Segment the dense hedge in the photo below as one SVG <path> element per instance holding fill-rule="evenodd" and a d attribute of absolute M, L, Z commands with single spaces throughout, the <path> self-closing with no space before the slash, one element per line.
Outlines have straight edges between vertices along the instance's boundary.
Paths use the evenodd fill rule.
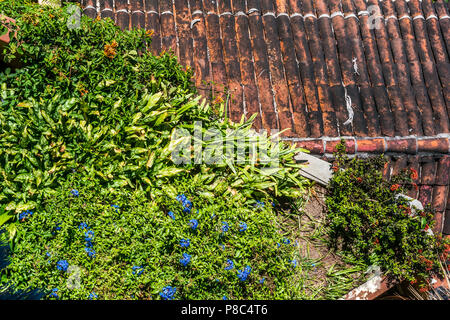
<path fill-rule="evenodd" d="M 370 265 L 378 265 L 382 271 L 398 280 L 408 280 L 414 283 L 421 282 L 423 288 L 427 287 L 432 274 L 442 274 L 443 268 L 440 259 L 445 261 L 450 248 L 448 240 L 443 239 L 441 234 L 433 234 L 432 230 L 435 222 L 433 218 L 434 213 L 430 205 L 426 206 L 424 210 L 420 210 L 412 205 L 409 199 L 402 195 L 410 188 L 418 188 L 411 180 L 417 178 L 417 172 L 410 168 L 395 176 L 389 182 L 383 179 L 382 173 L 386 160 L 383 156 L 369 159 L 354 158 L 350 160 L 345 154 L 345 146 L 341 143 L 333 168 L 333 176 L 330 182 L 326 202 L 328 210 L 329 232 L 331 245 L 350 257 L 354 260 Z"/>

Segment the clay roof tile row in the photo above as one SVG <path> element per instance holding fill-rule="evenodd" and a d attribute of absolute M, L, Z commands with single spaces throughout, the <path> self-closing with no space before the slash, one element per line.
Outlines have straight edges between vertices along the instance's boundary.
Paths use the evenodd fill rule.
<path fill-rule="evenodd" d="M 450 20 L 447 6 L 444 1 L 418 0 L 405 1 L 353 0 L 252 0 L 242 1 L 220 0 L 216 1 L 196 0 L 100 0 L 98 8 L 96 0 L 82 0 L 85 15 L 112 18 L 121 28 L 144 28 L 155 31 L 151 48 L 153 53 L 172 50 L 179 58 L 181 63 L 194 69 L 196 83 L 202 93 L 207 94 L 211 88 L 214 96 L 225 95 L 225 87 L 231 95 L 230 116 L 235 120 L 244 115 L 258 114 L 256 125 L 268 129 L 290 129 L 284 135 L 289 137 L 382 136 L 429 136 L 449 132 L 450 94 L 450 66 L 448 53 L 450 44 Z"/>

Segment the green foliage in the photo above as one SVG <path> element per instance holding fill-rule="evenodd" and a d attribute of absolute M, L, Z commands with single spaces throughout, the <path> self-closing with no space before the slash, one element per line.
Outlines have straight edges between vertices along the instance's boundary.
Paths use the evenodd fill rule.
<path fill-rule="evenodd" d="M 293 156 L 299 149 L 278 145 L 269 136 L 261 140 L 271 149 L 278 147 L 280 165 L 277 169 L 257 162 L 248 145 L 245 150 L 245 160 L 241 163 L 234 158 L 214 164 L 175 164 L 170 153 L 186 141 L 175 137 L 175 129 L 184 129 L 193 134 L 195 121 L 201 121 L 203 135 L 218 131 L 229 142 L 233 131 L 249 136 L 253 118 L 233 124 L 226 118 L 226 106 L 208 104 L 198 96 L 190 81 L 191 73 L 180 66 L 173 55 L 152 56 L 147 49 L 152 38 L 144 30 L 122 31 L 109 20 L 92 20 L 83 15 L 80 28 L 70 29 L 68 23 L 71 13 L 63 9 L 36 6 L 25 1 L 0 2 L 0 12 L 16 19 L 19 32 L 3 52 L 6 61 L 19 57 L 24 67 L 14 70 L 7 69 L 0 73 L 0 222 L 6 231 L 2 236 L 12 249 L 11 263 L 2 276 L 3 282 L 18 288 L 58 289 L 58 297 L 84 299 L 93 291 L 102 299 L 158 298 L 163 286 L 177 286 L 176 299 L 216 299 L 226 295 L 231 298 L 300 298 L 302 282 L 291 262 L 295 257 L 294 246 L 278 247 L 281 235 L 277 231 L 277 217 L 269 201 L 290 205 L 300 198 L 308 182 L 300 177 Z M 95 233 L 94 242 L 95 257 L 90 257 L 85 250 L 84 233 L 77 228 L 84 221 Z M 178 241 L 190 237 L 191 245 L 186 250 L 193 258 L 185 268 L 179 262 L 182 252 Z M 182 192 L 195 204 L 192 213 L 183 213 L 175 197 Z M 226 154 L 226 147 L 210 140 L 200 142 L 203 150 Z M 236 269 L 242 270 L 247 264 L 253 269 L 245 283 L 238 280 Z M 56 269 L 56 262 L 63 259 L 76 268 L 67 273 Z M 224 237 L 220 235 L 220 222 L 227 220 L 232 228 Z M 235 261 L 235 270 L 223 270 L 227 257 Z M 195 232 L 189 229 L 188 220 L 198 218 L 199 226 Z M 133 274 L 133 266 L 145 266 L 142 275 Z M 245 232 L 238 231 L 241 220 L 249 226 Z M 79 275 L 81 287 L 69 289 Z M 256 199 L 267 204 L 262 208 L 255 208 Z M 79 190 L 79 197 L 71 195 L 71 188 Z M 177 216 L 174 221 L 168 215 L 170 209 Z M 34 215 L 24 216 L 26 210 L 32 210 Z M 260 277 L 267 277 L 264 284 L 259 283 Z M 121 206 L 117 212 L 110 204 Z M 219 244 L 225 244 L 223 252 Z"/>
<path fill-rule="evenodd" d="M 49 291 L 58 287 L 58 296 L 63 299 L 87 299 L 91 292 L 95 292 L 100 299 L 160 299 L 159 294 L 164 287 L 169 285 L 178 288 L 174 299 L 221 299 L 224 295 L 231 299 L 280 299 L 299 298 L 301 281 L 294 282 L 296 270 L 290 261 L 296 258 L 295 246 L 283 244 L 283 235 L 277 231 L 277 220 L 268 199 L 264 199 L 267 205 L 260 207 L 247 204 L 237 197 L 223 198 L 207 198 L 201 195 L 202 186 L 183 179 L 177 180 L 177 192 L 183 192 L 194 205 L 191 213 L 183 213 L 182 205 L 175 199 L 160 195 L 150 202 L 143 192 L 128 192 L 124 190 L 112 194 L 99 187 L 95 182 L 83 182 L 75 176 L 72 181 L 68 181 L 59 191 L 54 199 L 45 203 L 42 209 L 17 224 L 19 232 L 14 242 L 14 253 L 7 271 L 8 277 L 16 288 L 43 288 Z M 78 227 L 83 222 L 95 233 L 92 241 L 96 257 L 89 257 L 85 250 L 85 231 Z M 238 280 L 237 272 L 248 265 L 253 269 L 245 282 Z M 58 260 L 67 260 L 71 269 L 67 272 L 59 271 L 56 266 Z M 182 252 L 192 256 L 190 263 L 186 266 L 181 265 Z M 198 227 L 193 231 L 189 225 L 189 219 L 198 219 Z M 141 275 L 133 274 L 133 266 L 142 266 L 144 270 Z M 190 239 L 190 244 L 187 249 L 180 246 L 180 239 Z M 221 232 L 222 220 L 231 225 L 228 232 Z M 227 258 L 234 262 L 233 270 L 225 270 Z M 242 221 L 248 225 L 246 231 L 238 231 Z M 72 187 L 79 191 L 78 198 L 71 194 Z M 174 220 L 167 214 L 170 210 L 176 215 Z M 70 285 L 76 285 L 78 280 L 80 286 L 71 290 Z M 264 284 L 258 283 L 264 277 Z M 121 207 L 116 209 L 112 204 Z"/>
<path fill-rule="evenodd" d="M 160 193 L 171 177 L 178 174 L 195 175 L 195 179 L 204 181 L 205 188 L 214 189 L 226 185 L 224 196 L 239 189 L 246 197 L 256 192 L 293 197 L 299 195 L 303 184 L 292 156 L 298 150 L 282 147 L 280 153 L 281 167 L 268 174 L 261 174 L 261 169 L 253 165 L 248 157 L 244 164 L 237 164 L 235 159 L 209 167 L 193 164 L 175 167 L 170 154 L 182 141 L 173 141 L 174 129 L 185 129 L 192 134 L 194 121 L 201 121 L 204 136 L 214 128 L 227 138 L 230 130 L 239 130 L 245 134 L 249 133 L 253 118 L 234 125 L 226 118 L 223 104 L 219 114 L 198 97 L 190 81 L 191 73 L 184 70 L 173 55 L 153 56 L 146 50 L 151 39 L 144 30 L 122 31 L 109 20 L 92 20 L 82 15 L 80 28 L 70 29 L 67 24 L 70 14 L 63 9 L 42 8 L 31 5 L 20 9 L 21 15 L 17 18 L 18 36 L 6 49 L 5 59 L 12 59 L 18 53 L 26 67 L 12 71 L 8 69 L 0 75 L 1 90 L 0 121 L 0 203 L 8 203 L 7 210 L 18 212 L 36 207 L 39 202 L 52 195 L 59 184 L 74 169 L 110 188 L 128 187 L 153 193 Z M 11 10 L 10 4 L 0 3 L 0 10 Z M 213 142 L 202 141 L 204 149 Z"/>
<path fill-rule="evenodd" d="M 411 176 L 417 174 L 414 170 L 408 169 L 396 176 L 389 182 L 383 179 L 382 170 L 386 160 L 381 156 L 377 158 L 368 159 L 348 158 L 345 154 L 345 148 L 342 143 L 333 168 L 334 173 L 329 185 L 326 203 L 329 211 L 328 218 L 331 245 L 340 249 L 351 258 L 369 265 L 379 265 L 383 271 L 400 280 L 406 279 L 412 281 L 418 278 L 428 279 L 431 273 L 439 271 L 439 257 L 445 249 L 445 242 L 440 235 L 434 236 L 431 231 L 434 223 L 433 218 L 433 213 L 429 205 L 423 211 L 410 206 L 410 200 L 401 195 L 406 187 L 413 187 Z"/>

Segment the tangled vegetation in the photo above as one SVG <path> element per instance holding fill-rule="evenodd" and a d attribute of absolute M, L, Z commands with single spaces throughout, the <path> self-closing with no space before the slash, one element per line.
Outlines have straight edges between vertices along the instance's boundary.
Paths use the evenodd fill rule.
<path fill-rule="evenodd" d="M 326 204 L 329 211 L 328 220 L 331 245 L 341 251 L 352 259 L 369 265 L 378 265 L 382 271 L 398 280 L 408 280 L 414 283 L 421 281 L 423 286 L 432 274 L 442 274 L 442 267 L 438 259 L 443 256 L 444 262 L 449 250 L 449 243 L 439 235 L 434 235 L 432 229 L 434 224 L 432 207 L 428 205 L 422 210 L 411 205 L 411 200 L 401 194 L 410 187 L 415 188 L 412 180 L 418 173 L 413 169 L 407 169 L 389 181 L 383 179 L 382 173 L 386 160 L 381 156 L 377 158 L 365 159 L 354 158 L 350 159 L 345 155 L 345 146 L 340 144 L 333 169 L 334 173 L 329 186 Z"/>
<path fill-rule="evenodd" d="M 293 281 L 299 261 L 293 245 L 280 247 L 283 237 L 277 229 L 277 219 L 274 207 L 281 202 L 294 204 L 300 198 L 308 183 L 299 174 L 293 155 L 300 150 L 274 142 L 273 137 L 260 138 L 272 150 L 277 150 L 278 168 L 259 162 L 248 145 L 244 149 L 244 161 L 225 156 L 229 150 L 208 137 L 218 133 L 235 148 L 234 131 L 250 137 L 253 117 L 235 124 L 229 121 L 224 103 L 209 105 L 197 95 L 190 82 L 191 72 L 183 68 L 171 53 L 153 57 L 147 49 L 151 39 L 150 34 L 142 30 L 122 31 L 109 20 L 92 20 L 82 15 L 79 29 L 67 25 L 72 13 L 65 10 L 38 6 L 26 0 L 0 2 L 0 12 L 18 20 L 12 31 L 20 30 L 3 52 L 6 62 L 19 56 L 23 67 L 13 70 L 7 69 L 0 73 L 1 92 L 0 117 L 0 226 L 6 230 L 1 237 L 12 249 L 10 265 L 2 272 L 2 283 L 19 288 L 41 288 L 48 293 L 47 298 L 106 299 L 148 298 L 159 299 L 282 298 L 301 298 L 301 281 Z M 194 122 L 202 122 L 200 148 L 224 160 L 211 163 L 191 161 L 180 165 L 174 164 L 173 151 L 177 149 L 190 150 L 190 139 L 177 137 L 175 129 L 182 129 L 196 138 Z"/>

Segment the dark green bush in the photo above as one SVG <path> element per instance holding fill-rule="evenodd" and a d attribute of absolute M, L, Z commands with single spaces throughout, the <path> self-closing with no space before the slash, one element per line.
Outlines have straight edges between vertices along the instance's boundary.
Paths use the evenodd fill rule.
<path fill-rule="evenodd" d="M 409 168 L 389 181 L 383 180 L 382 171 L 386 161 L 382 156 L 368 159 L 348 158 L 345 154 L 345 146 L 340 144 L 333 169 L 334 173 L 329 185 L 326 201 L 328 209 L 328 219 L 330 230 L 331 245 L 351 257 L 368 265 L 378 265 L 383 271 L 397 279 L 414 281 L 419 278 L 429 279 L 430 274 L 440 273 L 439 257 L 445 249 L 445 242 L 440 235 L 433 235 L 431 231 L 434 223 L 432 209 L 428 204 L 423 211 L 411 206 L 410 201 L 402 195 L 406 188 L 413 187 L 411 176 L 418 173 Z"/>
<path fill-rule="evenodd" d="M 295 273 L 296 257 L 293 246 L 278 247 L 281 237 L 277 230 L 277 217 L 269 202 L 292 204 L 301 197 L 308 183 L 299 174 L 293 155 L 299 150 L 280 145 L 279 168 L 268 168 L 263 164 L 255 163 L 250 147 L 246 147 L 245 162 L 239 163 L 234 159 L 211 165 L 194 163 L 183 165 L 174 164 L 171 153 L 180 141 L 173 139 L 175 128 L 184 128 L 192 134 L 194 121 L 202 121 L 203 136 L 214 128 L 227 138 L 231 129 L 249 134 L 253 118 L 233 124 L 227 119 L 225 106 L 217 104 L 211 106 L 197 96 L 190 82 L 191 72 L 185 70 L 170 53 L 155 57 L 147 51 L 151 36 L 143 30 L 122 31 L 109 20 L 92 20 L 83 15 L 80 28 L 69 28 L 68 23 L 71 13 L 63 9 L 52 9 L 17 0 L 0 3 L 0 12 L 17 19 L 18 34 L 4 51 L 5 62 L 19 56 L 24 67 L 14 70 L 7 69 L 0 73 L 0 227 L 6 227 L 1 239 L 9 244 L 12 251 L 10 264 L 2 273 L 2 283 L 18 289 L 31 287 L 47 290 L 49 297 L 87 299 L 93 291 L 100 299 L 159 298 L 164 286 L 177 287 L 176 299 L 216 299 L 226 295 L 231 298 L 300 298 L 302 281 Z M 192 213 L 184 212 L 176 197 L 184 193 L 193 204 Z M 78 227 L 84 221 L 95 233 L 93 241 L 86 241 L 84 233 Z M 245 281 L 239 281 L 237 270 L 243 270 L 248 265 L 252 270 Z M 230 231 L 223 238 L 220 231 L 221 221 L 230 222 Z M 192 259 L 184 268 L 180 262 L 182 252 L 190 254 Z M 192 241 L 184 252 L 178 242 L 186 237 Z M 223 270 L 228 257 L 236 264 L 234 270 Z M 188 222 L 197 218 L 199 225 L 196 231 L 190 230 Z M 239 231 L 240 222 L 246 222 L 248 230 Z M 80 287 L 74 288 L 74 276 L 80 278 Z M 204 140 L 201 146 L 205 149 L 213 143 Z M 169 211 L 174 211 L 176 219 L 170 219 Z M 117 212 L 112 204 L 120 206 Z"/>

